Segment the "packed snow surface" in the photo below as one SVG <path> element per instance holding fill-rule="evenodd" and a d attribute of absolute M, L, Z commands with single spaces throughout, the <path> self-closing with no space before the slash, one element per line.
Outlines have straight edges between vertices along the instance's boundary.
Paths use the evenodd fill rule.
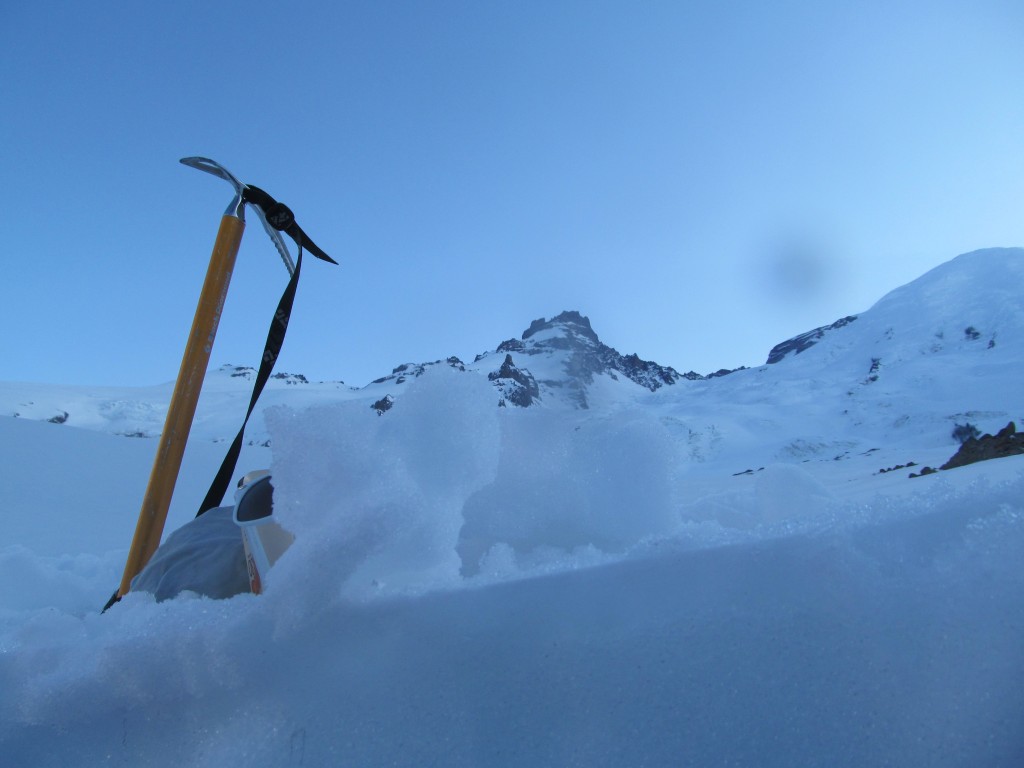
<path fill-rule="evenodd" d="M 909 472 L 944 462 L 958 447 L 951 430 L 967 422 L 991 433 L 1024 414 L 1018 387 L 1024 356 L 1024 253 L 1007 249 L 964 255 L 894 293 L 809 348 L 776 364 L 647 392 L 598 375 L 601 408 L 563 408 L 549 389 L 536 407 L 500 407 L 486 370 L 435 365 L 397 390 L 394 406 L 381 416 L 371 406 L 384 384 L 361 391 L 316 383 L 272 390 L 240 469 L 268 461 L 275 477 L 275 514 L 297 540 L 271 572 L 266 593 L 214 600 L 186 594 L 165 602 L 134 592 L 102 616 L 99 610 L 119 581 L 154 442 L 124 435 L 147 430 L 166 400 L 135 391 L 84 393 L 26 384 L 0 384 L 0 449 L 6 541 L 0 548 L 0 751 L 4 765 L 486 766 L 491 765 L 1024 766 L 1024 457 L 1004 458 L 910 480 Z M 168 528 L 182 524 L 203 495 L 234 427 L 222 414 L 242 411 L 248 393 L 212 371 Z"/>

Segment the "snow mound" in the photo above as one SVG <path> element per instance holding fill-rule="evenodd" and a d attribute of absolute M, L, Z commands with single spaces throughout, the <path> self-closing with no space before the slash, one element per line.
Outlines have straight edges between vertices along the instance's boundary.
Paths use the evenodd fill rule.
<path fill-rule="evenodd" d="M 465 499 L 493 480 L 498 461 L 498 413 L 490 384 L 482 377 L 463 374 L 442 365 L 419 377 L 383 418 L 362 402 L 312 408 L 302 413 L 281 407 L 266 414 L 275 447 L 274 477 L 276 513 L 282 525 L 297 534 L 298 540 L 275 568 L 290 589 L 315 594 L 337 590 L 352 598 L 366 598 L 380 591 L 403 592 L 442 587 L 459 582 L 460 563 L 456 551 Z"/>

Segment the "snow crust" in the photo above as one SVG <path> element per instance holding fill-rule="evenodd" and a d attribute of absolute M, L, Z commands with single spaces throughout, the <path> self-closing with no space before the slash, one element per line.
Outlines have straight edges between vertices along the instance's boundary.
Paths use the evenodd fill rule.
<path fill-rule="evenodd" d="M 260 423 L 274 450 L 245 455 L 271 463 L 277 516 L 298 538 L 276 566 L 267 593 L 214 600 L 187 595 L 161 603 L 134 592 L 103 616 L 98 612 L 119 579 L 154 444 L 59 424 L 0 417 L 5 544 L 0 547 L 0 754 L 5 765 L 501 765 L 1011 766 L 1024 764 L 1024 568 L 1024 456 L 1002 459 L 912 480 L 895 463 L 939 464 L 955 450 L 951 427 L 968 419 L 989 432 L 1022 415 L 1017 383 L 1024 360 L 1024 315 L 1005 286 L 1020 278 L 1020 251 L 999 251 L 955 260 L 919 284 L 934 301 L 918 301 L 910 284 L 804 352 L 771 366 L 607 402 L 598 410 L 498 408 L 486 377 L 437 365 L 407 385 L 384 416 L 351 391 L 300 389 L 272 400 Z M 200 498 L 225 445 L 201 440 L 189 450 L 171 530 L 190 516 L 188 497 Z M 130 392 L 108 392 L 103 401 L 140 400 Z M 9 385 L 27 402 L 29 385 Z M 991 287 L 997 301 L 976 299 Z M 196 434 L 216 434 L 209 421 Z"/>

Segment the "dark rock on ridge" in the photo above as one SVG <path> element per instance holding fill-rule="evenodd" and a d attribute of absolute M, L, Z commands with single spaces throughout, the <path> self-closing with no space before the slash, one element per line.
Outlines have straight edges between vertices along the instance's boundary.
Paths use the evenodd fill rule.
<path fill-rule="evenodd" d="M 373 403 L 371 407 L 376 411 L 378 415 L 382 415 L 392 407 L 394 403 L 394 398 L 389 394 Z"/>
<path fill-rule="evenodd" d="M 717 371 L 710 373 L 706 376 L 702 376 L 691 372 L 682 377 L 693 380 L 705 380 L 723 377 L 742 370 L 748 370 L 747 366 L 740 366 L 739 368 L 731 369 L 720 369 Z"/>
<path fill-rule="evenodd" d="M 498 403 L 504 406 L 506 400 L 520 407 L 529 407 L 539 396 L 539 386 L 531 373 L 515 366 L 511 354 L 506 354 L 505 359 L 498 371 L 488 373 L 488 379 L 493 382 L 502 394 L 502 400 Z"/>
<path fill-rule="evenodd" d="M 949 470 L 988 460 L 1024 454 L 1024 435 L 1017 434 L 1015 422 L 1011 421 L 995 435 L 985 434 L 980 437 L 967 437 L 954 455 L 937 470 L 930 467 L 924 467 L 919 474 L 910 474 L 911 478 L 933 474 L 940 470 Z"/>
<path fill-rule="evenodd" d="M 595 344 L 602 344 L 593 329 L 588 318 L 577 311 L 572 310 L 563 312 L 549 321 L 542 318 L 534 320 L 531 325 L 522 335 L 522 340 L 527 340 L 541 331 L 549 329 L 557 325 L 561 325 L 571 329 L 573 335 L 588 339 Z"/>
<path fill-rule="evenodd" d="M 982 461 L 1015 455 L 1024 454 L 1024 435 L 1017 434 L 1015 422 L 1011 421 L 994 436 L 990 434 L 983 435 L 979 438 L 969 437 L 963 442 L 959 450 L 940 469 L 944 470 L 951 469 Z"/>
<path fill-rule="evenodd" d="M 824 337 L 827 332 L 839 329 L 851 323 L 857 319 L 856 314 L 839 319 L 831 325 L 820 327 L 792 338 L 775 346 L 770 352 L 766 364 L 776 364 L 792 353 L 799 354 L 813 346 Z"/>
<path fill-rule="evenodd" d="M 230 371 L 229 375 L 233 378 L 242 378 L 248 380 L 254 380 L 259 372 L 255 368 L 248 366 L 243 366 L 225 365 L 219 369 L 226 372 Z M 300 384 L 309 384 L 308 379 L 302 374 L 293 374 L 285 372 L 278 372 L 271 375 L 271 378 L 278 381 L 282 381 L 289 385 Z"/>
<path fill-rule="evenodd" d="M 403 383 L 408 379 L 421 377 L 426 370 L 433 366 L 445 364 L 454 369 L 465 372 L 465 365 L 458 357 L 452 356 L 443 361 L 439 360 L 428 363 L 417 364 L 407 363 L 400 365 L 393 369 L 391 375 L 376 379 L 371 383 L 379 384 L 391 381 L 397 384 Z"/>

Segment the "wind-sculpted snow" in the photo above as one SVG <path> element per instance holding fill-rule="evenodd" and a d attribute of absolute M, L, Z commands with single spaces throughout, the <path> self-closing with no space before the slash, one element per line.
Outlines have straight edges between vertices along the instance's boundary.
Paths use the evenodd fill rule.
<path fill-rule="evenodd" d="M 92 765 L 112 761 L 135 765 L 316 765 L 599 766 L 688 764 L 1010 766 L 1024 754 L 1021 731 L 1024 619 L 1019 553 L 1024 545 L 1024 477 L 992 484 L 974 483 L 958 491 L 934 483 L 915 496 L 844 504 L 800 525 L 768 526 L 727 543 L 689 524 L 622 557 L 529 580 L 479 581 L 476 589 L 460 589 L 449 558 L 424 558 L 419 567 L 447 589 L 400 598 L 353 589 L 352 574 L 392 574 L 403 543 L 446 539 L 419 516 L 433 499 L 434 510 L 449 507 L 455 495 L 440 493 L 425 475 L 440 465 L 423 451 L 403 478 L 385 472 L 380 488 L 399 482 L 375 532 L 369 514 L 348 516 L 360 529 L 328 523 L 301 507 L 311 494 L 295 495 L 287 512 L 293 525 L 317 525 L 316 543 L 289 551 L 266 594 L 219 601 L 183 598 L 162 603 L 134 593 L 107 614 L 38 609 L 4 614 L 0 648 L 0 748 L 10 765 Z M 400 433 L 374 437 L 377 450 L 430 424 L 411 417 Z M 302 452 L 280 462 L 286 475 L 311 457 Z M 481 461 L 470 474 L 478 483 L 495 470 Z M 761 494 L 764 499 L 784 498 L 774 481 Z M 467 454 L 449 444 L 439 455 L 464 459 Z M 321 422 L 328 432 L 347 420 Z"/>
<path fill-rule="evenodd" d="M 493 560 L 493 555 L 509 548 L 519 563 L 538 565 L 551 558 L 566 558 L 575 552 L 588 557 L 594 551 L 622 554 L 652 536 L 663 536 L 677 527 L 679 519 L 675 511 L 676 474 L 681 465 L 678 447 L 658 419 L 647 413 L 620 414 L 617 418 L 588 419 L 569 413 L 547 418 L 537 413 L 509 412 L 501 420 L 499 467 L 495 479 L 466 500 L 463 511 L 465 521 L 459 543 L 465 572 L 472 573 Z"/>
<path fill-rule="evenodd" d="M 782 521 L 817 516 L 832 495 L 807 471 L 794 465 L 772 465 L 751 482 L 694 499 L 685 486 L 690 440 L 680 440 L 656 413 L 633 410 L 594 418 L 572 410 L 552 413 L 495 408 L 491 391 L 483 378 L 439 367 L 422 375 L 384 416 L 358 402 L 305 410 L 274 409 L 267 416 L 275 449 L 274 477 L 279 518 L 300 538 L 280 569 L 285 573 L 293 560 L 352 598 L 458 587 L 478 576 L 483 580 L 510 578 L 617 559 L 654 541 L 673 536 L 683 524 L 709 522 L 719 527 L 747 531 Z"/>
<path fill-rule="evenodd" d="M 299 533 L 300 541 L 282 564 L 285 573 L 288 561 L 324 563 L 311 568 L 352 598 L 458 586 L 472 576 L 522 576 L 539 568 L 544 572 L 625 553 L 649 538 L 669 535 L 680 523 L 675 496 L 682 450 L 654 414 L 632 413 L 613 418 L 587 418 L 567 412 L 554 415 L 494 407 L 493 392 L 484 378 L 439 368 L 421 376 L 383 417 L 355 402 L 297 412 L 282 408 L 267 413 L 275 451 L 275 497 L 282 523 Z"/>
<path fill-rule="evenodd" d="M 364 598 L 381 589 L 389 593 L 450 585 L 459 579 L 460 564 L 456 550 L 465 499 L 494 479 L 498 461 L 499 410 L 495 406 L 492 389 L 485 379 L 439 367 L 420 377 L 383 417 L 360 402 L 307 410 L 304 414 L 280 408 L 267 414 L 277 457 L 273 465 L 276 507 L 283 525 L 303 534 L 281 564 L 281 572 L 288 572 L 289 562 L 300 563 L 303 570 L 348 595 Z"/>

